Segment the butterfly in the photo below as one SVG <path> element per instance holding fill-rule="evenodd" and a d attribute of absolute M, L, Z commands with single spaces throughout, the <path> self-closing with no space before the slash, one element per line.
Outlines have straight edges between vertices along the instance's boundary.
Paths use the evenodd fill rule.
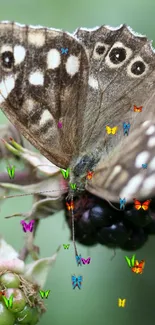
<path fill-rule="evenodd" d="M 73 290 L 74 289 L 76 288 L 76 286 L 80 289 L 81 289 L 83 278 L 82 276 L 75 277 L 77 276 L 73 275 L 71 277 Z"/>
<path fill-rule="evenodd" d="M 69 249 L 70 244 L 63 244 L 64 249 Z"/>
<path fill-rule="evenodd" d="M 40 290 L 39 292 L 42 299 L 46 298 L 47 299 L 49 295 L 50 291 L 51 290 L 44 291 Z"/>
<path fill-rule="evenodd" d="M 70 168 L 69 182 L 77 184 L 77 190 L 81 193 L 86 190 L 104 199 L 119 202 L 119 197 L 125 197 L 129 203 L 135 195 L 139 199 L 145 199 L 155 194 L 154 169 L 148 168 L 145 173 L 141 174 L 141 167 L 138 158 L 144 150 L 149 153 L 150 167 L 155 155 L 155 91 L 154 87 L 155 79 L 155 54 L 147 38 L 136 35 L 125 25 L 121 25 L 117 30 L 104 25 L 93 29 L 78 28 L 72 35 L 64 31 L 41 27 L 37 28 L 10 22 L 0 22 L 1 60 L 0 89 L 0 104 L 3 112 L 28 141 L 33 145 L 51 162 L 60 168 L 66 170 Z M 113 129 L 122 127 L 122 122 L 126 120 L 131 124 L 129 136 L 124 139 Z M 110 122 L 117 127 L 107 129 L 110 133 L 114 132 L 114 137 L 104 135 L 104 131 Z M 133 103 L 138 107 L 142 106 L 146 108 L 139 114 L 133 114 Z M 89 169 L 94 171 L 93 177 L 90 181 L 85 178 Z M 61 54 L 65 37 L 65 48 L 69 49 L 69 55 Z M 73 197 L 73 190 L 69 187 L 69 196 Z M 56 127 L 61 119 L 62 129 Z M 73 209 L 70 209 L 72 215 Z"/>
<path fill-rule="evenodd" d="M 145 261 L 143 260 L 142 259 L 139 263 L 136 259 L 134 266 L 132 268 L 132 272 L 139 274 L 142 274 L 143 272 L 144 267 L 145 265 Z"/>
<path fill-rule="evenodd" d="M 88 259 L 81 258 L 82 263 L 85 265 L 86 264 L 90 264 L 91 258 L 91 257 L 86 258 Z"/>
<path fill-rule="evenodd" d="M 14 179 L 15 173 L 15 166 L 11 166 L 13 167 L 7 167 L 7 171 L 10 178 L 10 179 Z"/>
<path fill-rule="evenodd" d="M 74 203 L 71 201 L 70 203 L 66 202 L 67 211 L 68 210 L 73 210 L 74 208 Z"/>
<path fill-rule="evenodd" d="M 142 112 L 142 110 L 143 106 L 138 107 L 134 105 L 134 112 Z"/>
<path fill-rule="evenodd" d="M 149 164 L 146 163 L 144 164 L 142 164 L 142 168 L 145 169 L 147 169 L 147 165 Z"/>
<path fill-rule="evenodd" d="M 80 255 L 76 255 L 76 261 L 78 266 L 81 265 L 82 265 L 82 260 L 81 253 Z"/>
<path fill-rule="evenodd" d="M 5 295 L 2 295 L 2 297 L 4 301 L 7 308 L 12 308 L 13 304 L 13 297 L 14 299 L 13 294 L 10 294 L 12 295 L 8 298 L 7 299 Z"/>
<path fill-rule="evenodd" d="M 58 124 L 58 128 L 62 128 L 62 124 L 59 120 L 57 126 Z"/>
<path fill-rule="evenodd" d="M 118 302 L 118 306 L 121 307 L 125 307 L 126 299 L 120 299 L 119 297 Z"/>
<path fill-rule="evenodd" d="M 147 200 L 142 203 L 136 199 L 134 197 L 133 201 L 134 199 L 134 206 L 136 210 L 138 210 L 142 209 L 146 211 L 147 210 L 148 210 L 151 200 Z"/>
<path fill-rule="evenodd" d="M 127 123 L 123 122 L 123 131 L 125 136 L 125 134 L 128 135 L 129 134 L 130 126 L 131 126 L 130 123 Z"/>
<path fill-rule="evenodd" d="M 118 129 L 118 127 L 116 126 L 112 128 L 106 125 L 106 130 L 107 134 L 114 134 L 112 135 L 116 134 L 116 133 Z"/>
<path fill-rule="evenodd" d="M 92 171 L 88 171 L 86 177 L 88 180 L 91 180 L 93 176 L 93 172 Z"/>
<path fill-rule="evenodd" d="M 64 54 L 68 54 L 68 48 L 61 48 L 61 53 Z"/>
<path fill-rule="evenodd" d="M 125 209 L 126 199 L 125 198 L 121 199 L 121 197 L 119 203 L 120 201 L 120 209 Z"/>
<path fill-rule="evenodd" d="M 135 254 L 134 254 L 131 259 L 126 256 L 125 257 L 127 263 L 130 268 L 134 266 L 135 264 Z"/>
<path fill-rule="evenodd" d="M 29 232 L 27 231 L 32 232 L 33 231 L 33 227 L 34 227 L 35 220 L 30 220 L 29 224 L 28 222 L 27 224 L 24 220 L 20 220 L 22 221 L 20 222 L 23 228 L 24 233 L 25 232 Z"/>

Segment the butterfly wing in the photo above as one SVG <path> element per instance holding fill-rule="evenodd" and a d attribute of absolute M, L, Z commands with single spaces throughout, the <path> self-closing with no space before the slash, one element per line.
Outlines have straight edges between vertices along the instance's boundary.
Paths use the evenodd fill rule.
<path fill-rule="evenodd" d="M 146 211 L 147 210 L 148 210 L 151 200 L 147 200 L 143 202 L 142 205 L 142 209 Z"/>
<path fill-rule="evenodd" d="M 24 232 L 27 232 L 27 225 L 25 221 L 24 220 L 20 220 L 22 221 L 20 222 L 22 226 Z"/>
<path fill-rule="evenodd" d="M 118 129 L 118 127 L 116 126 L 112 128 L 111 132 L 112 134 L 116 134 L 116 133 Z"/>
<path fill-rule="evenodd" d="M 112 130 L 111 127 L 107 126 L 106 125 L 106 130 L 107 134 L 111 134 Z"/>
<path fill-rule="evenodd" d="M 142 206 L 140 201 L 135 199 L 133 199 L 134 203 L 134 206 L 136 210 L 140 210 Z"/>
<path fill-rule="evenodd" d="M 39 292 L 42 299 L 44 298 L 45 294 L 46 293 L 42 290 L 39 291 Z"/>
<path fill-rule="evenodd" d="M 76 255 L 76 259 L 78 267 L 80 265 L 82 265 L 82 260 L 81 253 L 80 255 Z"/>
<path fill-rule="evenodd" d="M 77 284 L 77 280 L 76 276 L 72 275 L 71 278 L 72 282 L 72 286 L 74 290 Z"/>
<path fill-rule="evenodd" d="M 47 299 L 49 295 L 50 291 L 51 290 L 47 290 L 46 292 L 45 290 L 45 298 Z"/>
<path fill-rule="evenodd" d="M 78 288 L 81 289 L 83 278 L 82 276 L 78 276 L 77 281 Z"/>
<path fill-rule="evenodd" d="M 27 227 L 31 233 L 33 230 L 33 228 L 35 220 L 31 220 L 28 224 Z"/>

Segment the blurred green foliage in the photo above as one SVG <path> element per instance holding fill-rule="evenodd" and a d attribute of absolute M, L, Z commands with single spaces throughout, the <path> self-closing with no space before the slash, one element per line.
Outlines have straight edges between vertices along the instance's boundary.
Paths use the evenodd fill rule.
<path fill-rule="evenodd" d="M 132 274 L 127 265 L 124 258 L 125 252 L 118 250 L 115 259 L 110 260 L 113 252 L 99 245 L 93 248 L 87 249 L 78 244 L 79 251 L 85 258 L 89 255 L 93 258 L 90 265 L 81 268 L 76 266 L 72 245 L 70 246 L 69 250 L 62 249 L 59 255 L 55 266 L 51 273 L 47 284 L 45 290 L 51 290 L 48 300 L 46 301 L 47 307 L 47 312 L 41 320 L 40 325 L 83 325 L 87 324 L 92 325 L 125 325 L 154 325 L 155 291 L 154 287 L 155 283 L 154 271 L 155 267 L 155 256 L 154 251 L 155 243 L 155 239 L 151 238 L 144 248 L 135 253 L 138 260 L 145 259 L 146 264 L 143 276 Z M 128 1 L 124 0 L 111 1 L 103 0 L 80 0 L 76 1 L 68 0 L 64 1 L 60 0 L 0 0 L 0 20 L 10 20 L 34 25 L 37 24 L 56 28 L 60 28 L 72 32 L 78 27 L 93 27 L 105 24 L 117 26 L 124 22 L 129 25 L 136 31 L 143 34 L 147 34 L 149 39 L 155 39 L 155 0 L 132 0 Z M 15 218 L 7 220 L 4 217 L 11 214 L 30 210 L 32 202 L 32 197 L 26 197 L 24 198 L 16 198 L 5 201 L 2 206 L 0 216 L 1 220 L 0 231 L 5 237 L 5 239 L 17 249 L 21 247 L 24 236 L 19 222 L 19 218 Z M 67 226 L 63 228 L 63 213 L 59 213 L 53 217 L 43 220 L 37 234 L 36 240 L 36 244 L 41 247 L 41 255 L 42 257 L 51 255 L 60 244 L 69 243 L 69 233 Z M 84 279 L 81 291 L 77 289 L 72 290 L 71 279 L 71 274 L 83 275 Z M 117 302 L 119 298 L 126 298 L 126 308 L 118 308 Z M 0 123 L 7 122 L 4 116 L 1 112 L 0 119 Z"/>

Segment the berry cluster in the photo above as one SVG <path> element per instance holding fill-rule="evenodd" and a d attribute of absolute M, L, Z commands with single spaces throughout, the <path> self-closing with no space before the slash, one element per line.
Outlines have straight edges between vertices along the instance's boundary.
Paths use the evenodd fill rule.
<path fill-rule="evenodd" d="M 75 238 L 76 240 L 84 245 L 89 246 L 99 243 L 106 246 L 116 248 L 114 247 L 119 247 L 125 250 L 136 250 L 143 246 L 146 242 L 149 234 L 155 234 L 155 220 L 153 219 L 153 215 L 155 212 L 155 199 L 152 199 L 148 210 L 144 211 L 143 209 L 137 210 L 135 209 L 133 204 L 126 204 L 124 210 L 117 211 L 106 201 L 95 196 L 86 191 L 82 196 L 76 196 L 74 199 L 74 210 Z M 71 215 L 70 211 L 66 211 L 66 219 L 68 224 L 71 230 Z M 111 203 L 118 209 L 120 208 L 119 204 Z"/>

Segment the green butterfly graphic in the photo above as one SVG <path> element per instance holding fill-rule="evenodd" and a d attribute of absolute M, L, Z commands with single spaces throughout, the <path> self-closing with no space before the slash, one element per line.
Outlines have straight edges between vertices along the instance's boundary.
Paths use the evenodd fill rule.
<path fill-rule="evenodd" d="M 7 171 L 10 178 L 11 179 L 13 179 L 15 175 L 15 166 L 11 167 L 7 167 Z"/>
<path fill-rule="evenodd" d="M 76 183 L 70 183 L 70 187 L 75 190 L 76 188 Z"/>
<path fill-rule="evenodd" d="M 63 244 L 64 249 L 69 249 L 70 244 Z"/>
<path fill-rule="evenodd" d="M 12 308 L 13 304 L 13 293 L 8 300 L 3 294 L 2 297 L 3 299 L 7 308 L 9 307 Z"/>
<path fill-rule="evenodd" d="M 135 256 L 137 255 L 133 255 L 131 259 L 126 256 L 125 257 L 127 263 L 130 268 L 133 267 L 134 267 L 135 263 Z"/>
<path fill-rule="evenodd" d="M 69 175 L 70 169 L 68 167 L 66 171 L 64 171 L 64 170 L 60 168 L 60 170 L 65 180 L 66 179 L 70 176 Z"/>
<path fill-rule="evenodd" d="M 40 290 L 39 292 L 42 299 L 46 298 L 47 299 L 50 292 L 50 290 L 44 291 Z"/>

